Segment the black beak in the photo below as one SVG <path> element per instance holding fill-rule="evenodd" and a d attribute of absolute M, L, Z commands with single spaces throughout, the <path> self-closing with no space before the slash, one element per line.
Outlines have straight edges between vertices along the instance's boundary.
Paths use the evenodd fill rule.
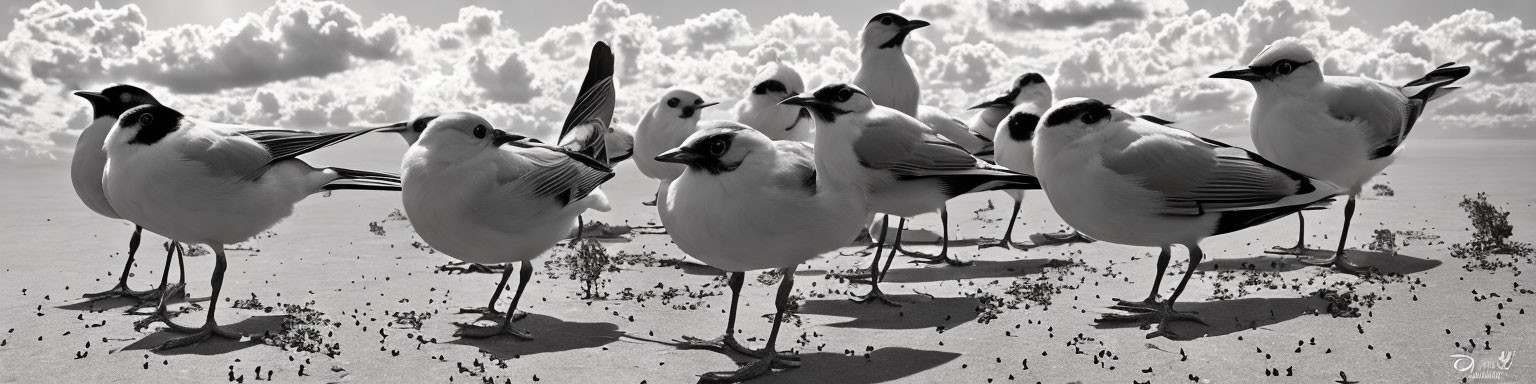
<path fill-rule="evenodd" d="M 1256 71 L 1251 67 L 1236 67 L 1210 75 L 1209 78 L 1214 78 L 1235 79 L 1247 81 L 1255 81 L 1264 79 L 1266 77 Z"/>
<path fill-rule="evenodd" d="M 410 121 L 405 121 L 373 128 L 371 129 L 377 132 L 391 132 L 396 133 L 403 132 L 409 127 Z"/>
<path fill-rule="evenodd" d="M 105 96 L 98 92 L 79 90 L 72 93 L 75 95 L 81 97 L 93 103 L 98 102 L 105 102 L 109 100 Z"/>
<path fill-rule="evenodd" d="M 783 105 L 792 105 L 806 107 L 811 107 L 825 104 L 811 96 L 792 95 L 780 101 L 778 104 Z"/>
<path fill-rule="evenodd" d="M 984 102 L 968 108 L 972 110 L 978 109 L 995 108 L 1004 108 L 1011 109 L 1013 106 L 1011 102 L 1012 98 L 1011 97 L 1006 99 L 1000 98 Z"/>
<path fill-rule="evenodd" d="M 685 119 L 693 117 L 697 111 L 705 108 L 719 104 L 719 102 L 708 102 L 702 104 L 691 106 L 686 106 L 682 108 L 682 113 L 680 117 L 681 118 Z"/>
<path fill-rule="evenodd" d="M 700 156 L 680 147 L 669 150 L 655 157 L 654 160 L 664 162 L 686 164 L 702 158 L 702 156 Z"/>
<path fill-rule="evenodd" d="M 923 20 L 909 20 L 908 22 L 900 27 L 899 30 L 905 32 L 915 30 L 932 25 L 928 22 Z"/>
<path fill-rule="evenodd" d="M 498 129 L 492 129 L 491 133 L 493 137 L 493 145 L 498 146 L 509 143 L 526 140 L 527 137 L 515 134 L 508 133 Z"/>

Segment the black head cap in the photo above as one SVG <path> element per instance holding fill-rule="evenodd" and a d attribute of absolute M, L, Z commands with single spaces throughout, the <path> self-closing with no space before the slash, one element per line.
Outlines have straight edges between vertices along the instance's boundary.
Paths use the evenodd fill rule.
<path fill-rule="evenodd" d="M 184 115 L 178 111 L 158 104 L 146 104 L 126 110 L 119 119 L 119 125 L 138 125 L 138 131 L 128 143 L 135 144 L 153 145 L 169 134 L 177 130 Z"/>
<path fill-rule="evenodd" d="M 1086 124 L 1094 124 L 1110 116 L 1110 111 L 1113 107 L 1098 100 L 1094 99 L 1087 99 L 1087 100 L 1059 108 L 1051 112 L 1046 118 L 1046 126 L 1055 126 L 1068 123 L 1074 120 L 1079 120 Z"/>

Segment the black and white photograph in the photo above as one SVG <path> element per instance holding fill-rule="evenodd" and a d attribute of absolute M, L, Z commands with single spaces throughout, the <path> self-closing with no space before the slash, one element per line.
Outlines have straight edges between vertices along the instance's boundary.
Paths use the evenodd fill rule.
<path fill-rule="evenodd" d="M 0 4 L 0 340 L 0 383 L 1236 383 L 1536 383 L 1536 277 L 1536 170 L 1536 25 L 1536 2 L 1487 0 L 802 0 L 548 1 L 526 0 L 8 0 Z"/>

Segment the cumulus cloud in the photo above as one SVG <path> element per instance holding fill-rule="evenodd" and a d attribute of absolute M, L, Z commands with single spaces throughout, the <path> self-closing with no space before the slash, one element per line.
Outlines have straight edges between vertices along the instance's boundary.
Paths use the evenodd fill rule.
<path fill-rule="evenodd" d="M 0 159 L 67 157 L 81 126 L 88 120 L 87 106 L 66 91 L 99 88 L 118 81 L 140 85 L 187 114 L 218 121 L 315 129 L 400 121 L 422 113 L 464 110 L 479 112 L 499 128 L 551 139 L 574 99 L 593 42 L 608 41 L 617 54 L 617 125 L 632 125 L 666 88 L 684 85 L 712 100 L 732 104 L 761 63 L 778 62 L 797 68 L 809 87 L 848 80 L 859 65 L 857 32 L 822 14 L 749 15 L 730 9 L 700 9 L 698 14 L 668 23 L 612 0 L 597 0 L 581 22 L 535 31 L 519 31 L 501 19 L 506 9 L 476 6 L 462 7 L 454 20 L 430 27 L 394 15 L 367 20 L 340 3 L 309 0 L 282 0 L 264 10 L 209 25 L 187 25 L 151 30 L 138 6 L 76 8 L 44 0 L 18 11 L 15 26 L 0 42 Z M 1204 79 L 1210 72 L 1245 63 L 1273 40 L 1294 35 L 1315 48 L 1326 73 L 1368 76 L 1395 84 L 1410 80 L 1441 63 L 1455 61 L 1475 68 L 1462 91 L 1432 103 L 1417 136 L 1450 129 L 1535 134 L 1536 116 L 1536 32 L 1518 20 L 1472 9 L 1426 25 L 1401 23 L 1377 30 L 1335 27 L 1350 11 L 1327 0 L 1249 0 L 1230 13 L 1191 12 L 1183 1 L 1057 0 L 1030 2 L 995 0 L 907 0 L 897 7 L 902 14 L 931 21 L 935 26 L 914 32 L 904 48 L 922 81 L 924 102 L 958 114 L 1024 72 L 1040 72 L 1052 81 L 1059 97 L 1086 96 L 1180 121 L 1181 127 L 1203 133 L 1246 133 L 1246 112 L 1253 99 L 1251 88 L 1240 82 Z M 705 118 L 729 118 L 718 111 L 706 111 Z"/>

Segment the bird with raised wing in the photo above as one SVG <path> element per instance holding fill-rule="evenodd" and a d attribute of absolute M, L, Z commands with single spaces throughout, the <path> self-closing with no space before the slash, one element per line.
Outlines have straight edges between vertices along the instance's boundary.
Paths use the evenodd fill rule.
<path fill-rule="evenodd" d="M 1451 84 L 1470 74 L 1470 68 L 1449 63 L 1439 66 L 1423 76 L 1399 86 L 1357 76 L 1325 76 L 1317 58 L 1298 38 L 1284 38 L 1268 46 L 1246 66 L 1217 73 L 1209 77 L 1244 80 L 1253 85 L 1257 96 L 1250 115 L 1251 135 L 1257 152 L 1279 164 L 1305 174 L 1349 188 L 1349 198 L 1344 211 L 1345 218 L 1336 251 L 1321 259 L 1303 257 L 1303 263 L 1330 266 L 1343 272 L 1359 272 L 1360 268 L 1346 260 L 1344 252 L 1357 197 L 1366 183 L 1392 163 L 1402 151 L 1406 139 L 1430 101 L 1457 90 Z M 1276 248 L 1277 253 L 1303 254 L 1305 250 L 1305 221 L 1298 212 L 1301 224 L 1297 244 L 1290 248 Z"/>
<path fill-rule="evenodd" d="M 1166 328 L 1171 321 L 1203 321 L 1193 314 L 1177 311 L 1172 307 L 1205 255 L 1198 244 L 1202 239 L 1259 225 L 1323 202 L 1346 189 L 1281 167 L 1251 152 L 1133 116 L 1095 99 L 1072 98 L 1061 101 L 1047 111 L 1034 136 L 1034 163 L 1037 174 L 1054 209 L 1070 225 L 1095 239 L 1125 245 L 1161 248 L 1150 296 L 1141 302 L 1121 300 L 1113 307 L 1133 314 L 1107 314 L 1099 320 L 1157 322 L 1159 329 L 1148 336 L 1177 336 Z M 1182 280 L 1165 301 L 1159 302 L 1157 293 L 1169 261 L 1171 245 L 1183 245 L 1188 249 L 1190 260 Z"/>
<path fill-rule="evenodd" d="M 814 125 L 808 111 L 798 107 L 778 104 L 784 99 L 802 93 L 805 88 L 802 78 L 794 68 L 784 63 L 772 62 L 763 65 L 752 81 L 752 87 L 745 91 L 742 99 L 737 102 L 733 108 L 735 121 L 758 130 L 773 140 L 788 140 L 810 142 L 814 139 Z"/>
<path fill-rule="evenodd" d="M 213 123 L 192 118 L 166 106 L 146 104 L 125 111 L 106 138 L 107 163 L 103 181 L 107 197 L 118 214 L 150 231 L 184 243 L 209 245 L 216 255 L 210 302 L 218 303 L 227 264 L 224 246 L 245 241 L 268 229 L 292 214 L 294 205 L 313 193 L 336 190 L 400 190 L 400 181 L 397 175 L 335 167 L 313 168 L 297 156 L 375 131 L 392 131 L 404 128 L 401 124 L 346 132 L 320 133 Z M 212 336 L 242 338 L 216 325 L 216 305 L 209 307 L 205 324 L 198 328 L 183 327 L 163 318 L 172 331 L 192 334 L 165 342 L 158 349 L 169 349 L 194 344 Z"/>
<path fill-rule="evenodd" d="M 893 109 L 875 104 L 859 87 L 847 84 L 830 84 L 811 93 L 786 99 L 783 103 L 807 107 L 818 122 L 818 156 L 820 156 L 821 135 L 830 130 L 845 138 L 858 166 L 850 172 L 835 176 L 847 178 L 867 188 L 870 194 L 871 211 L 902 217 L 909 217 L 938 210 L 949 199 L 968 193 L 1008 189 L 1040 189 L 1039 182 L 1032 176 L 1022 174 L 979 160 L 954 143 L 942 138 L 926 125 L 912 117 Z M 881 250 L 877 248 L 868 277 L 872 286 L 871 292 L 855 300 L 862 302 L 876 300 L 893 305 L 898 305 L 883 294 L 878 284 L 884 274 L 879 264 Z M 882 230 L 878 243 L 883 243 L 885 235 Z M 888 256 L 885 271 L 890 265 Z"/>
<path fill-rule="evenodd" d="M 491 324 L 459 324 L 458 336 L 483 338 L 506 334 L 523 339 L 532 339 L 532 333 L 513 326 L 519 302 L 532 275 L 532 261 L 578 229 L 578 216 L 588 210 L 609 211 L 607 196 L 598 187 L 615 175 L 606 162 L 605 136 L 610 126 L 614 108 L 613 57 L 606 43 L 595 43 L 587 76 L 567 118 L 558 145 L 548 145 L 526 137 L 496 129 L 482 117 L 466 112 L 449 113 L 430 119 L 402 160 L 403 200 L 407 217 L 418 235 L 433 248 L 461 261 L 477 264 L 520 263 L 518 287 L 503 317 L 490 319 Z M 514 269 L 507 267 L 484 313 L 495 314 L 494 306 Z"/>
<path fill-rule="evenodd" d="M 92 105 L 92 122 L 81 132 L 72 155 L 70 176 L 73 187 L 81 201 L 94 212 L 111 219 L 122 219 L 108 201 L 103 184 L 103 175 L 108 158 L 105 149 L 105 139 L 122 113 L 131 108 L 145 104 L 160 105 L 159 101 L 143 89 L 127 84 L 108 86 L 100 92 L 84 91 L 75 91 L 74 95 L 81 97 Z M 84 294 L 84 298 L 97 299 L 126 296 L 140 300 L 140 305 L 153 301 L 160 302 L 184 294 L 185 270 L 181 271 L 180 282 L 173 285 L 164 280 L 159 287 L 146 291 L 134 291 L 126 285 L 138 248 L 143 228 L 136 224 L 129 241 L 129 248 L 123 270 L 115 286 L 107 291 Z M 165 273 L 169 273 L 170 255 L 168 251 Z M 184 269 L 184 260 L 180 263 Z"/>
<path fill-rule="evenodd" d="M 706 122 L 680 146 L 657 156 L 656 160 L 686 165 L 686 171 L 666 188 L 661 217 L 678 247 L 693 257 L 730 273 L 732 300 L 725 336 L 708 341 L 687 337 L 685 345 L 693 347 L 729 348 L 760 358 L 734 372 L 716 372 L 703 375 L 705 381 L 735 382 L 762 375 L 779 365 L 798 366 L 798 358 L 777 354 L 775 345 L 798 265 L 809 259 L 844 246 L 860 229 L 869 212 L 868 191 L 859 179 L 844 176 L 857 172 L 857 163 L 843 133 L 822 131 L 817 134 L 815 147 L 799 141 L 773 141 L 759 131 L 734 122 Z M 774 324 L 763 350 L 751 350 L 740 345 L 734 338 L 736 307 L 745 271 L 772 268 L 784 270 L 777 295 Z"/>

